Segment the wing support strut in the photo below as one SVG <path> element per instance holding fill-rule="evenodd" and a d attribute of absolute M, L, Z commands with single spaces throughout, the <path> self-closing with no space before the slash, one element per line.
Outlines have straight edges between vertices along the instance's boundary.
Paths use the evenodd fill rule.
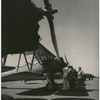
<path fill-rule="evenodd" d="M 27 66 L 29 71 L 30 71 L 30 70 L 27 59 L 25 53 L 23 53 Z M 17 69 L 17 73 L 18 71 L 18 70 L 20 62 L 21 57 L 21 53 L 20 53 L 18 62 Z"/>
<path fill-rule="evenodd" d="M 30 70 L 27 59 L 25 53 L 23 53 L 27 66 L 29 71 L 30 71 Z"/>
<path fill-rule="evenodd" d="M 21 57 L 21 53 L 20 53 L 18 62 L 17 69 L 17 73 L 18 71 L 18 70 L 20 62 Z"/>
<path fill-rule="evenodd" d="M 32 72 L 33 61 L 34 61 L 35 51 L 33 51 L 33 54 L 31 66 L 31 70 Z"/>
<path fill-rule="evenodd" d="M 37 56 L 35 56 L 35 57 L 40 65 L 42 65 L 42 64 L 39 60 Z"/>
<path fill-rule="evenodd" d="M 3 58 L 3 62 L 1 59 L 2 65 L 4 65 L 6 64 L 7 56 L 7 55 Z"/>

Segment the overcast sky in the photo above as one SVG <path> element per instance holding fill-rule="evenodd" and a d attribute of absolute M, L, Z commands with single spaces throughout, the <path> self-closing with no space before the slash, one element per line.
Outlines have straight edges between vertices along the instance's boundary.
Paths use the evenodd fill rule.
<path fill-rule="evenodd" d="M 54 16 L 54 22 L 55 30 L 60 56 L 64 57 L 64 53 L 65 53 L 70 64 L 71 65 L 77 70 L 78 70 L 78 67 L 81 66 L 84 72 L 93 74 L 97 76 L 99 76 L 99 0 L 49 0 L 53 7 L 58 9 L 58 14 L 57 12 Z M 40 35 L 42 39 L 41 43 L 53 53 L 56 54 L 54 50 L 53 45 L 51 39 L 48 21 L 47 21 L 46 17 L 39 22 L 40 26 L 39 35 Z M 41 7 L 44 8 L 43 0 L 33 0 L 37 7 Z"/>

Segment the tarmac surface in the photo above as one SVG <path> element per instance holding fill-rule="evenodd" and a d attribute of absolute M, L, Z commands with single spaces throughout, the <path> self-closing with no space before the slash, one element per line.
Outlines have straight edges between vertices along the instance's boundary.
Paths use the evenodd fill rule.
<path fill-rule="evenodd" d="M 99 100 L 99 80 L 98 78 L 94 78 L 94 80 L 86 80 L 84 86 L 83 84 L 81 91 L 78 86 L 77 84 L 74 91 L 62 90 L 61 91 L 62 85 L 63 80 L 61 79 L 56 79 L 55 82 L 58 83 L 58 88 L 53 90 L 47 90 L 45 86 L 46 86 L 47 82 L 46 80 L 42 81 L 44 80 L 28 81 L 27 80 L 26 85 L 23 81 L 7 82 L 2 82 L 1 85 L 2 89 L 1 87 L 1 92 L 2 94 L 6 94 L 11 96 L 15 99 L 13 100 Z"/>

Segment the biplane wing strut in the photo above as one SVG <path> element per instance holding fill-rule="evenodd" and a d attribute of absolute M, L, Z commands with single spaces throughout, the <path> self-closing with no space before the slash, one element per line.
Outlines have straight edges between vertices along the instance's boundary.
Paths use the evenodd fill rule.
<path fill-rule="evenodd" d="M 27 66 L 29 71 L 32 71 L 33 61 L 34 61 L 35 51 L 33 51 L 33 55 L 31 63 L 31 67 L 29 67 L 27 59 L 25 53 L 23 53 Z M 21 57 L 21 53 L 20 53 L 18 62 L 17 69 L 17 73 L 18 71 L 18 70 L 20 62 Z"/>
<path fill-rule="evenodd" d="M 53 9 L 51 4 L 49 3 L 49 0 L 43 0 L 44 1 L 45 8 L 47 11 L 46 17 L 47 17 L 49 24 L 50 27 L 50 32 L 51 32 L 51 39 L 52 39 L 52 41 L 55 51 L 59 60 L 60 63 L 60 59 L 59 58 L 60 56 L 59 56 L 59 50 L 58 50 L 57 39 L 56 38 L 55 30 L 54 30 L 54 23 L 53 23 L 53 19 L 55 18 L 53 16 L 54 13 L 57 13 L 57 9 Z M 35 52 L 33 53 L 32 64 L 31 64 L 31 69 L 29 69 L 29 66 L 28 67 L 29 70 L 32 70 L 33 60 L 34 60 Z M 25 54 L 24 55 L 26 62 L 27 63 L 27 60 Z M 19 67 L 19 65 L 18 66 Z M 20 59 L 20 58 L 19 58 Z M 27 64 L 28 65 L 28 64 Z"/>

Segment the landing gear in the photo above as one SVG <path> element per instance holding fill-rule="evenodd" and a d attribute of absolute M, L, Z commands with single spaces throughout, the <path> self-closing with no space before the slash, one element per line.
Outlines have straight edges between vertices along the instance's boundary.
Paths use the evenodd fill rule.
<path fill-rule="evenodd" d="M 52 90 L 53 89 L 53 85 L 48 83 L 47 83 L 46 87 L 48 90 Z"/>
<path fill-rule="evenodd" d="M 56 83 L 54 82 L 53 73 L 51 72 L 47 72 L 46 75 L 48 83 L 47 82 L 46 88 L 49 90 L 56 89 L 58 87 Z"/>
<path fill-rule="evenodd" d="M 47 89 L 50 90 L 57 89 L 58 87 L 57 83 L 56 83 L 53 85 L 49 83 L 47 83 L 46 86 Z"/>

